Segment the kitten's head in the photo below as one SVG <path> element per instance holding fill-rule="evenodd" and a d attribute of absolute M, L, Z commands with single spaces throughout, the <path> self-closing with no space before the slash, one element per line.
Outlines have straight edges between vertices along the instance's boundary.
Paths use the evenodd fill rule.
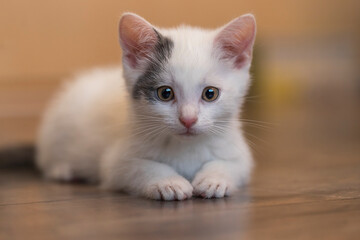
<path fill-rule="evenodd" d="M 210 134 L 220 133 L 230 122 L 235 120 L 238 114 L 249 85 L 249 72 L 256 29 L 254 16 L 249 14 L 238 17 L 224 26 L 214 30 L 207 30 L 185 26 L 171 29 L 161 29 L 153 26 L 142 18 L 134 14 L 127 13 L 122 16 L 119 26 L 120 43 L 123 51 L 123 66 L 127 87 L 133 102 L 134 111 L 139 121 L 148 123 L 148 128 L 176 135 L 192 136 L 205 133 Z"/>

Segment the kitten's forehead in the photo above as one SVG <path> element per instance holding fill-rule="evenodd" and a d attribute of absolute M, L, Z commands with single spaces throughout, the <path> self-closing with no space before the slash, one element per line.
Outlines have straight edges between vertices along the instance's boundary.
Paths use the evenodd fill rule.
<path fill-rule="evenodd" d="M 192 57 L 196 57 L 196 58 L 211 54 L 213 46 L 213 42 L 215 35 L 215 30 L 208 30 L 186 26 L 181 26 L 173 29 L 164 29 L 160 30 L 163 35 L 169 37 L 174 43 L 174 52 L 175 56 L 178 55 L 181 57 L 185 56 Z"/>
<path fill-rule="evenodd" d="M 196 28 L 185 26 L 173 29 L 162 30 L 162 34 L 163 34 L 172 40 L 174 44 L 171 55 L 168 61 L 168 65 L 171 69 L 172 75 L 173 73 L 175 82 L 179 77 L 178 81 L 189 81 L 194 82 L 203 81 L 205 76 L 212 66 L 214 61 L 212 56 L 213 50 L 213 40 L 215 35 L 214 31 L 212 31 Z"/>
<path fill-rule="evenodd" d="M 157 88 L 162 85 L 170 85 L 177 88 L 187 96 L 195 95 L 202 85 L 209 84 L 209 77 L 216 67 L 216 60 L 213 55 L 215 31 L 212 31 L 184 26 L 173 29 L 157 29 L 158 35 L 158 41 L 154 49 L 154 54 L 145 71 L 139 76 L 133 89 L 133 98 L 138 99 L 142 96 L 153 103 L 157 98 L 155 93 Z"/>

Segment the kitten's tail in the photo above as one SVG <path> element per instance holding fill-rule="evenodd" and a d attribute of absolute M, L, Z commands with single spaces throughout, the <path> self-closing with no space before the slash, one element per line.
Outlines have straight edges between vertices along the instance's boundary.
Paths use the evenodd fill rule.
<path fill-rule="evenodd" d="M 26 168 L 35 169 L 35 146 L 33 145 L 18 145 L 20 146 L 15 146 L 2 149 L 0 149 L 0 169 L 11 169 Z"/>

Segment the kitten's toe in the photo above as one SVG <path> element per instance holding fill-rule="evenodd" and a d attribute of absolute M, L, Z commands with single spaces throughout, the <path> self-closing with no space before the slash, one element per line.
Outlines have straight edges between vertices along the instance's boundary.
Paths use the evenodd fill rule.
<path fill-rule="evenodd" d="M 190 191 L 190 188 L 187 193 L 185 190 L 184 188 L 184 190 L 179 186 L 174 186 L 176 198 L 178 200 L 184 200 L 190 198 L 192 194 L 192 186 Z"/>
<path fill-rule="evenodd" d="M 221 198 L 230 194 L 233 189 L 233 184 L 229 181 L 224 179 L 218 178 L 205 178 L 201 180 L 193 182 L 194 190 L 194 195 L 203 197 L 204 198 Z"/>
<path fill-rule="evenodd" d="M 184 200 L 192 197 L 193 188 L 191 184 L 185 179 L 181 177 L 173 177 L 171 178 L 165 179 L 158 181 L 155 183 L 151 184 L 151 186 L 147 192 L 146 196 L 152 199 L 170 201 L 173 200 Z"/>

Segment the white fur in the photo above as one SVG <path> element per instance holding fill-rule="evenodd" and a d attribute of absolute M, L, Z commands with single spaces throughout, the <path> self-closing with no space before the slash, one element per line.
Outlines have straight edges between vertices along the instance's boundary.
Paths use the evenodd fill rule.
<path fill-rule="evenodd" d="M 230 64 L 221 60 L 218 56 L 219 49 L 214 49 L 214 39 L 221 29 L 211 31 L 183 26 L 173 29 L 158 29 L 162 34 L 171 38 L 175 45 L 166 67 L 165 78 L 176 94 L 176 103 L 160 102 L 149 104 L 144 99 L 134 100 L 131 96 L 132 87 L 140 73 L 124 63 L 124 74 L 120 68 L 97 69 L 78 76 L 66 86 L 49 108 L 42 124 L 38 142 L 38 151 L 37 162 L 47 178 L 66 181 L 79 178 L 101 183 L 104 188 L 123 191 L 155 199 L 178 200 L 189 198 L 194 194 L 208 198 L 228 195 L 248 180 L 252 165 L 251 154 L 242 134 L 237 120 L 243 100 L 249 85 L 249 71 L 250 63 L 240 69 L 236 69 Z M 197 135 L 188 137 L 177 135 L 186 131 L 178 119 L 182 113 L 199 118 L 193 129 Z M 207 86 L 214 86 L 220 89 L 220 97 L 214 102 L 204 102 L 201 98 L 202 90 Z M 216 121 L 222 122 L 227 127 L 215 128 Z"/>

